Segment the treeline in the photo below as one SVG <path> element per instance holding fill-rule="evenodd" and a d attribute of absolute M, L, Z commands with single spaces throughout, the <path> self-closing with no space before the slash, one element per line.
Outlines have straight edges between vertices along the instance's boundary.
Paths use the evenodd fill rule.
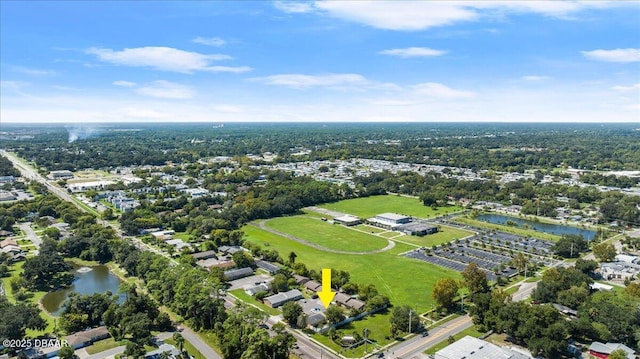
<path fill-rule="evenodd" d="M 601 192 L 596 188 L 565 185 L 557 183 L 541 184 L 539 179 L 523 180 L 514 181 L 502 184 L 494 180 L 482 181 L 476 181 L 453 178 L 434 172 L 423 175 L 412 172 L 391 173 L 387 171 L 363 176 L 355 177 L 356 190 L 362 189 L 366 192 L 389 192 L 419 196 L 421 201 L 427 206 L 441 206 L 452 200 L 456 201 L 464 198 L 474 201 L 484 201 L 497 202 L 507 205 L 521 205 L 523 214 L 557 217 L 556 208 L 561 207 L 568 207 L 574 209 L 580 209 L 582 204 L 589 204 L 600 207 L 600 218 L 605 222 L 616 220 L 633 225 L 640 223 L 640 197 L 626 195 L 617 191 Z M 566 197 L 570 199 L 568 203 L 558 201 L 557 197 Z"/>
<path fill-rule="evenodd" d="M 191 201 L 181 196 L 171 201 L 141 202 L 141 206 L 130 212 L 123 214 L 120 218 L 121 228 L 129 234 L 138 234 L 142 229 L 160 227 L 169 223 L 175 230 L 185 230 L 193 235 L 198 236 L 209 234 L 216 229 L 236 229 L 252 220 L 260 218 L 268 218 L 295 213 L 304 207 L 321 203 L 332 202 L 350 197 L 352 193 L 348 187 L 316 181 L 309 177 L 294 177 L 290 175 L 280 177 L 268 181 L 264 187 L 254 186 L 236 195 L 233 201 L 223 211 L 209 207 L 213 200 L 209 199 L 198 199 Z"/>
<path fill-rule="evenodd" d="M 172 124 L 160 125 L 134 124 L 139 131 L 112 131 L 117 125 L 91 132 L 92 136 L 69 143 L 69 134 L 64 127 L 47 127 L 29 141 L 6 142 L 5 147 L 12 147 L 21 156 L 35 162 L 49 170 L 95 168 L 109 169 L 118 166 L 194 162 L 204 157 L 221 156 L 240 156 L 270 152 L 279 155 L 279 161 L 320 160 L 350 158 L 356 157 L 481 169 L 522 172 L 527 169 L 566 166 L 582 169 L 613 170 L 640 168 L 640 133 L 628 125 L 609 125 L 605 128 L 599 125 L 573 124 L 451 124 L 254 124 L 230 124 L 222 128 L 213 128 L 207 124 Z M 312 152 L 303 156 L 293 155 L 303 149 L 308 149 Z M 16 126 L 16 130 L 22 128 L 29 130 L 29 126 Z"/>
<path fill-rule="evenodd" d="M 12 164 L 9 160 L 2 156 L 0 156 L 0 176 L 9 176 L 20 177 L 20 172 L 16 169 L 14 168 Z"/>
<path fill-rule="evenodd" d="M 600 174 L 596 173 L 586 173 L 581 175 L 580 176 L 580 181 L 591 184 L 605 186 L 623 188 L 628 188 L 636 186 L 640 183 L 640 178 L 633 178 L 625 176 L 605 175 Z"/>
<path fill-rule="evenodd" d="M 597 264 L 579 260 L 575 268 L 552 268 L 545 272 L 542 279 L 532 294 L 534 305 L 521 301 L 513 302 L 510 296 L 500 290 L 486 291 L 479 291 L 471 295 L 473 306 L 469 309 L 474 322 L 482 330 L 491 330 L 507 334 L 507 339 L 516 343 L 523 344 L 535 355 L 542 355 L 548 358 L 559 358 L 565 355 L 569 337 L 587 341 L 618 342 L 637 348 L 640 343 L 640 311 L 638 307 L 640 297 L 637 291 L 630 290 L 620 293 L 612 291 L 592 291 L 589 286 L 594 281 L 586 274 L 596 268 Z M 573 320 L 569 320 L 550 304 L 557 303 L 577 310 L 577 317 Z"/>

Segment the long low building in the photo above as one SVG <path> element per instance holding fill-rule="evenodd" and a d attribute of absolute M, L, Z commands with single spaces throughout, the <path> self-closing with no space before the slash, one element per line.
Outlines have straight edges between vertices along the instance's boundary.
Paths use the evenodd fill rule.
<path fill-rule="evenodd" d="M 395 230 L 398 226 L 409 223 L 413 220 L 411 217 L 403 215 L 391 213 L 384 213 L 375 216 L 375 217 L 367 219 L 367 223 L 379 227 L 392 230 Z"/>
<path fill-rule="evenodd" d="M 303 298 L 302 294 L 299 290 L 296 289 L 285 292 L 283 292 L 264 298 L 263 300 L 265 304 L 273 308 L 281 306 L 288 302 L 297 300 Z"/>
<path fill-rule="evenodd" d="M 230 281 L 242 278 L 253 275 L 254 272 L 252 268 L 246 267 L 244 268 L 243 268 L 228 270 L 224 272 L 224 276 L 226 280 Z"/>
<path fill-rule="evenodd" d="M 494 359 L 531 359 L 532 357 L 527 354 L 507 348 L 498 346 L 489 342 L 469 336 L 465 336 L 459 340 L 440 350 L 435 353 L 435 359 L 459 359 L 463 358 L 468 359 L 485 359 L 489 358 Z"/>
<path fill-rule="evenodd" d="M 360 224 L 361 222 L 360 218 L 353 216 L 347 215 L 346 215 L 334 218 L 334 223 L 340 224 L 346 226 L 352 226 Z"/>
<path fill-rule="evenodd" d="M 420 222 L 413 222 L 411 223 L 404 224 L 397 226 L 396 230 L 400 231 L 408 235 L 421 236 L 438 232 L 438 227 L 426 223 Z"/>

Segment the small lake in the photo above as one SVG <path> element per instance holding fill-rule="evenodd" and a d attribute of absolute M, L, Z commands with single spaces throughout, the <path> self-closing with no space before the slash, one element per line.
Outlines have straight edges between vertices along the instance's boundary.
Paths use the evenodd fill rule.
<path fill-rule="evenodd" d="M 481 214 L 475 219 L 495 224 L 506 225 L 507 221 L 515 222 L 520 227 L 526 224 L 530 228 L 542 232 L 558 235 L 569 234 L 582 235 L 587 240 L 593 240 L 596 236 L 596 232 L 592 230 L 557 224 L 544 223 L 540 222 L 535 222 L 530 220 L 497 214 Z"/>
<path fill-rule="evenodd" d="M 56 316 L 61 315 L 63 307 L 62 305 L 72 292 L 84 295 L 90 295 L 96 293 L 103 293 L 110 291 L 114 294 L 118 294 L 118 289 L 121 282 L 119 278 L 109 270 L 109 268 L 103 265 L 97 265 L 99 266 L 75 268 L 72 272 L 76 278 L 70 287 L 48 293 L 41 300 L 43 306 L 48 312 Z"/>

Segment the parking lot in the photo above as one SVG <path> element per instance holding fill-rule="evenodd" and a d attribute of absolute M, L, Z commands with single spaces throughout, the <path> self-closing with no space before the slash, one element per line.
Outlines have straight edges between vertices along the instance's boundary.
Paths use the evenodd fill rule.
<path fill-rule="evenodd" d="M 445 247 L 441 247 L 430 252 L 425 248 L 420 248 L 404 254 L 404 256 L 421 260 L 450 269 L 461 272 L 467 267 L 469 263 L 474 262 L 483 270 L 485 271 L 489 280 L 496 280 L 497 276 L 495 272 L 498 268 L 503 267 L 503 269 L 499 271 L 499 275 L 507 277 L 516 274 L 516 269 L 506 265 L 512 259 L 510 257 L 472 248 L 459 244 L 457 246 Z"/>

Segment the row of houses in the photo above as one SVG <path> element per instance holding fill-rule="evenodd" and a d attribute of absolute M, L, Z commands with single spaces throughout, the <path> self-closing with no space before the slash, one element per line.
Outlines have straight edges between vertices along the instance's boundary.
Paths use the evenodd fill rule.
<path fill-rule="evenodd" d="M 338 305 L 348 308 L 352 309 L 361 310 L 365 308 L 365 302 L 362 301 L 340 292 L 336 294 L 333 301 Z M 295 275 L 293 276 L 297 283 L 303 286 L 307 290 L 315 294 L 316 293 L 322 291 L 322 284 L 303 276 Z"/>

